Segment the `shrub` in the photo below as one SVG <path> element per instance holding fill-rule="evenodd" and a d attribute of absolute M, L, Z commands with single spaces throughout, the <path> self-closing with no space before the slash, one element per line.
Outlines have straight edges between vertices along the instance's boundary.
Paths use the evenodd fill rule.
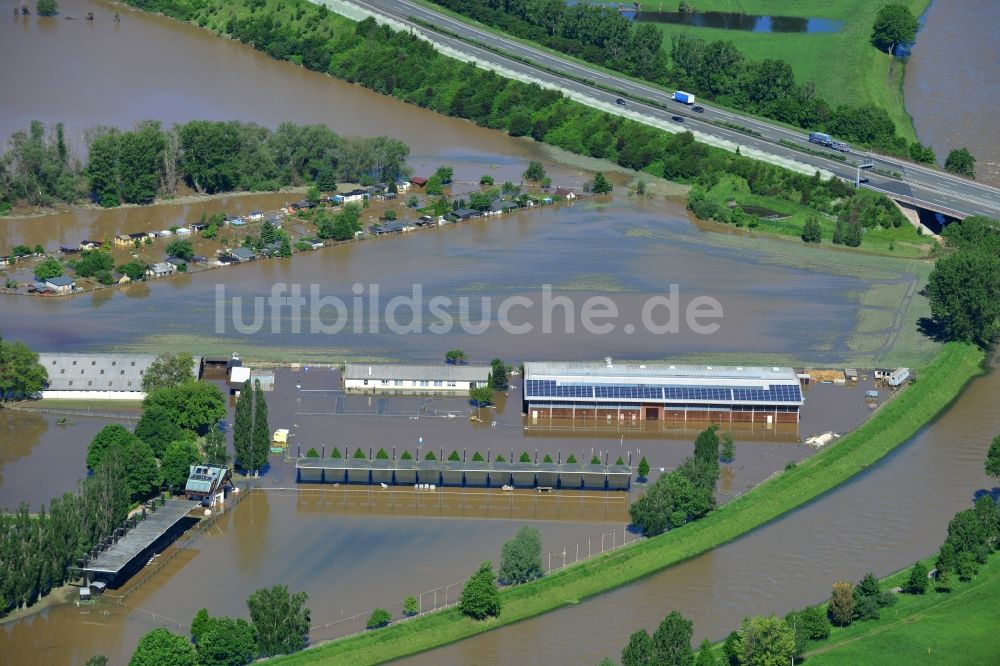
<path fill-rule="evenodd" d="M 501 600 L 491 562 L 485 561 L 467 582 L 461 594 L 460 609 L 462 613 L 476 620 L 484 620 L 490 617 L 498 617 L 501 611 Z"/>
<path fill-rule="evenodd" d="M 527 452 L 523 452 L 519 458 L 519 462 L 522 463 L 529 463 L 531 462 L 531 458 L 529 454 Z"/>
<path fill-rule="evenodd" d="M 354 460 L 355 459 L 365 459 L 366 457 L 362 450 L 358 447 L 353 455 Z"/>
<path fill-rule="evenodd" d="M 904 589 L 907 593 L 914 594 L 924 594 L 929 586 L 928 573 L 927 567 L 918 562 L 913 567 Z"/>
<path fill-rule="evenodd" d="M 366 628 L 369 629 L 375 629 L 387 626 L 391 623 L 391 617 L 388 611 L 377 607 L 372 613 L 367 623 Z"/>
<path fill-rule="evenodd" d="M 476 462 L 480 462 L 484 461 L 484 456 L 483 458 L 482 454 L 477 451 L 478 452 L 475 452 L 472 458 L 472 461 Z"/>
<path fill-rule="evenodd" d="M 319 452 L 313 447 L 312 447 L 306 452 L 306 457 L 311 458 L 319 458 L 320 456 Z"/>
<path fill-rule="evenodd" d="M 419 604 L 417 598 L 413 596 L 408 596 L 404 601 L 403 611 L 405 615 L 412 616 L 419 613 Z"/>
<path fill-rule="evenodd" d="M 448 456 L 448 460 L 454 462 L 459 461 L 462 459 L 461 458 L 457 451 L 453 450 Z"/>
<path fill-rule="evenodd" d="M 575 464 L 578 462 L 575 456 L 572 453 L 567 457 L 566 462 L 568 464 Z"/>
<path fill-rule="evenodd" d="M 389 459 L 389 455 L 388 454 L 385 450 L 384 448 L 380 448 L 377 453 L 376 455 L 376 459 L 384 460 Z"/>

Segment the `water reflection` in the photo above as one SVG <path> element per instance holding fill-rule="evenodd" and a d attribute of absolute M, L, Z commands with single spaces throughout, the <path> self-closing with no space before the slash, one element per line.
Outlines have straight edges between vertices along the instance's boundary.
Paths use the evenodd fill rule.
<path fill-rule="evenodd" d="M 766 33 L 837 33 L 842 27 L 845 21 L 829 19 L 787 16 L 752 15 L 735 12 L 706 12 L 688 13 L 678 12 L 624 11 L 623 15 L 637 21 L 676 24 L 698 27 Z"/>

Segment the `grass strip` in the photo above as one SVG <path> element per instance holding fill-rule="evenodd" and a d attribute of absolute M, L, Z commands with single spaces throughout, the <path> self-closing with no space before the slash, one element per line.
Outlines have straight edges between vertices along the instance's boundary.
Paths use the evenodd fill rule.
<path fill-rule="evenodd" d="M 874 463 L 913 436 L 956 398 L 966 384 L 982 371 L 983 351 L 969 345 L 950 343 L 943 348 L 906 391 L 879 409 L 871 419 L 833 446 L 777 476 L 698 521 L 665 534 L 561 570 L 536 581 L 502 591 L 503 611 L 498 619 L 476 623 L 453 608 L 335 641 L 273 661 L 280 664 L 377 664 L 441 646 L 562 607 L 634 581 L 726 543 L 793 510 L 831 490 Z"/>

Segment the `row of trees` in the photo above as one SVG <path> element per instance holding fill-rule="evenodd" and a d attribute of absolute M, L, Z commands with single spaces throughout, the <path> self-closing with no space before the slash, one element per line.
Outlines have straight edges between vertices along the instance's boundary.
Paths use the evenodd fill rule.
<path fill-rule="evenodd" d="M 206 608 L 199 610 L 191 623 L 190 637 L 174 634 L 166 629 L 154 629 L 141 638 L 129 662 L 131 666 L 242 666 L 262 657 L 293 653 L 303 649 L 307 643 L 310 624 L 310 611 L 305 605 L 308 597 L 305 592 L 290 593 L 285 585 L 258 589 L 248 598 L 247 603 L 251 619 L 210 616 Z"/>
<path fill-rule="evenodd" d="M 650 469 L 644 456 L 637 469 L 640 477 L 645 477 Z M 390 454 L 383 448 L 379 448 L 373 458 L 377 460 L 390 460 Z M 338 447 L 334 447 L 328 456 L 332 459 L 342 459 L 347 452 L 342 453 Z M 360 447 L 355 450 L 351 457 L 360 460 L 368 459 L 368 455 Z M 453 450 L 445 459 L 449 461 L 458 462 L 462 460 L 462 456 L 457 450 Z M 534 460 L 528 452 L 523 452 L 515 461 L 522 463 L 530 463 Z M 475 451 L 470 460 L 474 462 L 482 462 L 486 460 L 482 453 Z M 305 457 L 319 458 L 321 453 L 313 447 L 306 452 Z M 414 456 L 406 449 L 400 454 L 400 460 L 413 460 Z M 427 461 L 435 461 L 439 456 L 432 451 L 428 451 L 423 458 Z M 575 455 L 570 453 L 565 460 L 565 464 L 578 464 L 579 462 Z M 603 463 L 600 457 L 594 454 L 588 464 L 599 465 Z M 547 464 L 556 462 L 550 454 L 544 454 L 542 462 Z M 508 462 L 505 456 L 498 453 L 493 462 Z M 625 465 L 624 459 L 620 455 L 615 461 L 614 465 Z"/>
<path fill-rule="evenodd" d="M 268 418 L 267 404 L 260 381 L 256 379 L 253 385 L 248 378 L 244 383 L 236 402 L 234 421 L 234 445 L 236 465 L 249 473 L 258 472 L 266 465 L 270 447 L 271 433 Z"/>
<path fill-rule="evenodd" d="M 41 507 L 36 515 L 30 515 L 27 503 L 22 503 L 15 513 L 0 509 L 0 616 L 24 606 L 28 606 L 69 580 L 68 567 L 73 566 L 105 537 L 122 524 L 127 515 L 130 499 L 127 486 L 121 482 L 128 472 L 126 456 L 118 449 L 107 454 L 90 476 L 78 484 L 75 492 L 69 492 Z"/>
<path fill-rule="evenodd" d="M 275 131 L 241 121 L 193 121 L 166 129 L 157 121 L 143 121 L 130 131 L 101 126 L 86 131 L 88 157 L 85 164 L 71 156 L 61 123 L 50 134 L 43 123 L 34 120 L 28 130 L 14 133 L 0 161 L 0 202 L 41 205 L 56 201 L 73 202 L 88 194 L 105 208 L 122 204 L 148 204 L 160 195 L 173 195 L 182 181 L 200 192 L 213 193 L 241 190 L 260 191 L 320 182 L 329 190 L 335 189 L 337 180 L 355 182 L 365 178 L 393 181 L 407 173 L 408 144 L 388 137 L 342 137 L 323 125 L 281 124 Z"/>
<path fill-rule="evenodd" d="M 935 332 L 944 339 L 972 342 L 987 347 L 1000 335 L 1000 221 L 982 216 L 973 216 L 948 224 L 943 231 L 947 254 L 937 261 L 929 277 L 926 293 L 929 297 Z"/>

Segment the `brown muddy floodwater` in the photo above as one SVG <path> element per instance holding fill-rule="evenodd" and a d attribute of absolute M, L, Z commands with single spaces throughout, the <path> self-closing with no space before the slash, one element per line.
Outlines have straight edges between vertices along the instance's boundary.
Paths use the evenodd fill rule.
<path fill-rule="evenodd" d="M 1000 87 L 1000 44 L 995 29 L 1000 20 L 1000 4 L 994 0 L 935 0 L 929 8 L 906 68 L 904 91 L 906 109 L 912 117 L 920 141 L 933 147 L 941 165 L 950 150 L 966 146 L 977 160 L 976 169 L 977 179 L 995 186 L 1000 185 L 1000 128 L 996 108 Z"/>

